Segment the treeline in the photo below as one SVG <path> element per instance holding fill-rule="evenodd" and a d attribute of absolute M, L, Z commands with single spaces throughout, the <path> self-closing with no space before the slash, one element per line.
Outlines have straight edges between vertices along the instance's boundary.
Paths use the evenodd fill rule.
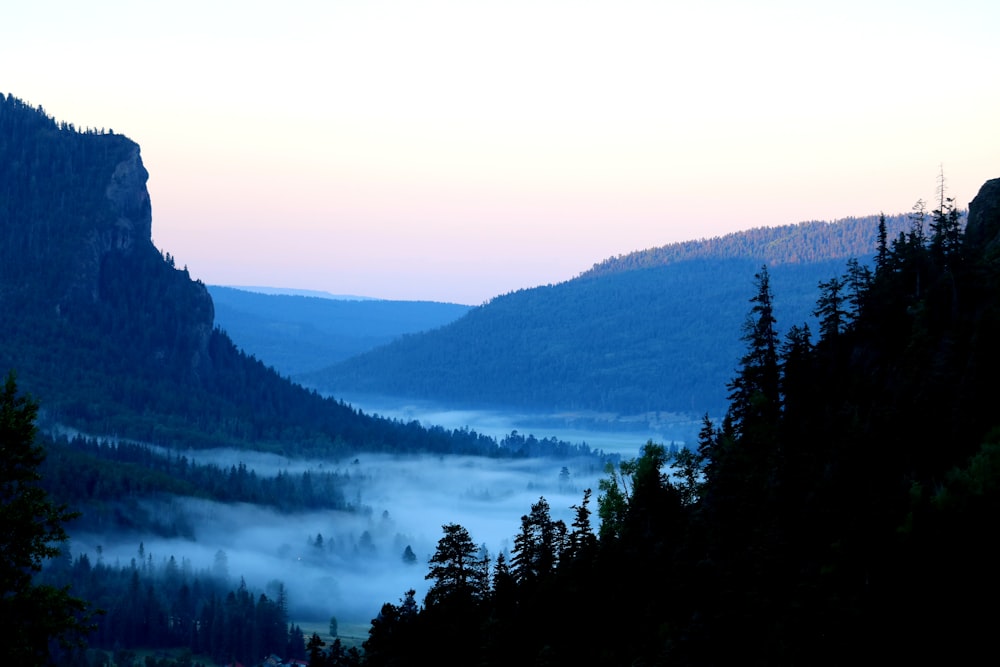
<path fill-rule="evenodd" d="M 758 270 L 742 337 L 744 352 L 728 387 L 729 407 L 720 422 L 705 416 L 697 447 L 671 455 L 661 446 L 649 442 L 639 458 L 610 467 L 600 486 L 597 536 L 589 530 L 588 494 L 577 507 L 572 527 L 550 520 L 544 498 L 524 516 L 510 556 L 491 565 L 462 526 L 446 525 L 426 576 L 433 582 L 421 606 L 410 591 L 398 604 L 386 604 L 373 624 L 366 647 L 367 665 L 390 665 L 405 660 L 438 664 L 674 664 L 847 664 L 862 655 L 875 662 L 964 664 L 991 659 L 996 614 L 985 606 L 1000 593 L 993 523 L 1000 508 L 1000 430 L 995 410 L 1000 359 L 1000 273 L 994 248 L 1000 235 L 1000 180 L 989 182 L 971 206 L 968 234 L 964 234 L 958 212 L 943 195 L 935 212 L 917 211 L 908 230 L 894 238 L 879 224 L 873 269 L 850 261 L 844 274 L 820 281 L 815 326 L 795 325 L 780 336 L 775 315 L 777 301 L 767 266 Z"/>
<path fill-rule="evenodd" d="M 254 293 L 241 289 L 208 285 L 215 308 L 215 321 L 234 341 L 240 348 L 262 360 L 283 375 L 294 378 L 299 374 L 320 369 L 386 343 L 403 334 L 433 329 L 453 321 L 468 311 L 471 307 L 450 303 L 373 300 L 347 300 L 295 295 Z"/>
<path fill-rule="evenodd" d="M 157 561 L 140 543 L 135 557 L 127 564 L 107 564 L 99 554 L 96 564 L 85 553 L 73 558 L 68 549 L 48 564 L 39 577 L 41 583 L 71 587 L 75 595 L 85 598 L 97 613 L 92 619 L 96 626 L 86 639 L 91 650 L 52 647 L 54 664 L 89 667 L 93 664 L 139 665 L 137 650 L 185 650 L 188 656 L 173 664 L 193 664 L 191 656 L 208 655 L 215 664 L 228 664 L 237 661 L 247 664 L 259 664 L 266 655 L 275 654 L 285 658 L 306 659 L 305 639 L 300 628 L 288 622 L 287 597 L 283 585 L 276 580 L 268 584 L 266 592 L 252 592 L 242 579 L 234 589 L 230 583 L 225 554 L 220 551 L 211 570 L 195 570 L 187 559 L 176 560 L 173 556 Z M 108 653 L 95 656 L 94 649 Z"/>
<path fill-rule="evenodd" d="M 178 452 L 159 452 L 148 446 L 134 443 L 99 441 L 78 436 L 72 439 L 42 439 L 48 455 L 41 467 L 42 485 L 56 501 L 76 509 L 82 514 L 73 524 L 73 531 L 127 529 L 166 536 L 193 536 L 183 516 L 160 517 L 146 508 L 144 501 L 157 498 L 178 497 L 200 498 L 227 503 L 248 503 L 272 508 L 287 513 L 327 509 L 349 511 L 362 510 L 347 499 L 351 491 L 364 481 L 358 473 L 352 474 L 349 467 L 333 471 L 306 471 L 295 474 L 280 469 L 274 476 L 258 474 L 241 462 L 228 467 L 194 462 Z"/>
<path fill-rule="evenodd" d="M 816 284 L 838 271 L 854 249 L 862 265 L 871 266 L 878 218 L 855 218 L 832 223 L 816 223 L 752 230 L 718 238 L 666 246 L 610 260 L 568 282 L 518 291 L 497 297 L 450 324 L 434 331 L 410 335 L 304 378 L 312 385 L 338 395 L 363 394 L 407 396 L 471 407 L 493 406 L 527 410 L 583 410 L 635 415 L 646 413 L 723 413 L 726 405 L 725 384 L 740 357 L 739 341 L 730 334 L 742 325 L 746 287 L 762 262 L 774 263 L 771 278 L 783 297 L 778 309 L 783 322 L 811 321 Z M 892 237 L 906 227 L 904 216 L 885 217 L 886 232 Z"/>
<path fill-rule="evenodd" d="M 168 537 L 195 537 L 184 512 L 157 513 L 147 502 L 154 499 L 195 498 L 227 503 L 248 503 L 288 513 L 330 510 L 371 512 L 371 508 L 357 504 L 358 490 L 368 480 L 353 469 L 349 459 L 345 459 L 343 467 L 332 470 L 308 470 L 297 474 L 280 469 L 273 475 L 259 474 L 242 462 L 224 466 L 195 462 L 176 450 L 158 450 L 147 445 L 122 441 L 114 442 L 76 436 L 71 439 L 41 435 L 39 439 L 48 453 L 41 466 L 42 486 L 59 503 L 73 508 L 81 514 L 72 524 L 72 531 L 112 531 L 125 530 Z M 596 466 L 605 460 L 616 461 L 618 456 L 592 451 L 586 444 L 573 444 L 550 437 L 541 439 L 514 432 L 497 441 L 490 438 L 489 454 L 504 458 L 545 457 L 571 458 L 592 457 Z M 459 429 L 458 434 L 471 438 L 481 437 Z M 425 429 L 414 424 L 410 427 L 420 432 Z"/>
<path fill-rule="evenodd" d="M 284 379 L 259 360 L 240 351 L 213 322 L 213 304 L 206 288 L 151 243 L 152 214 L 138 145 L 121 135 L 79 132 L 14 97 L 0 95 L 0 309 L 6 316 L 0 331 L 0 370 L 18 372 L 20 386 L 45 406 L 40 423 L 68 425 L 88 433 L 100 433 L 165 446 L 255 448 L 291 455 L 312 454 L 336 457 L 363 451 L 493 455 L 502 454 L 495 440 L 468 431 L 426 430 L 416 423 L 407 424 L 371 417 Z"/>
<path fill-rule="evenodd" d="M 695 259 L 743 258 L 773 266 L 788 264 L 823 262 L 833 259 L 843 261 L 851 257 L 866 257 L 873 251 L 872 230 L 883 220 L 891 239 L 909 228 L 909 216 L 901 215 L 851 217 L 833 222 L 811 221 L 790 225 L 754 228 L 707 239 L 694 240 L 641 250 L 610 258 L 596 264 L 580 277 L 597 277 L 625 271 L 655 267 Z"/>
<path fill-rule="evenodd" d="M 739 341 L 730 334 L 741 325 L 746 288 L 759 264 L 750 259 L 697 258 L 674 264 L 595 277 L 582 277 L 560 284 L 519 291 L 496 298 L 453 323 L 432 332 L 410 335 L 306 378 L 310 384 L 339 395 L 362 394 L 409 396 L 469 407 L 495 406 L 524 410 L 584 410 L 632 415 L 663 412 L 720 414 L 725 408 L 725 383 L 740 357 Z M 841 267 L 842 260 L 819 263 L 781 265 L 774 270 L 774 280 L 787 296 L 781 312 L 790 322 L 810 318 L 816 283 Z"/>

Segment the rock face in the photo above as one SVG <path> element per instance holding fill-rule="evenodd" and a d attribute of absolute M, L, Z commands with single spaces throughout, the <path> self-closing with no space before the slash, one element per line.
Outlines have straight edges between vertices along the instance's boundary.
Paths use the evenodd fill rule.
<path fill-rule="evenodd" d="M 142 163 L 138 146 L 133 144 L 124 159 L 113 166 L 104 191 L 106 200 L 101 202 L 102 212 L 95 218 L 101 222 L 88 229 L 83 230 L 85 252 L 81 253 L 80 264 L 74 283 L 69 286 L 66 293 L 69 300 L 83 296 L 94 302 L 101 300 L 100 273 L 106 257 L 112 252 L 128 254 L 135 252 L 148 254 L 156 252 L 151 240 L 151 209 L 146 183 L 149 175 Z"/>
<path fill-rule="evenodd" d="M 161 360 L 161 365 L 201 368 L 205 363 L 215 313 L 205 285 L 191 280 L 186 270 L 178 270 L 153 246 L 151 205 L 146 185 L 148 175 L 136 143 L 121 135 L 78 131 L 70 126 L 58 124 L 42 112 L 13 97 L 0 94 L 0 309 L 18 313 L 19 320 L 37 331 L 51 330 L 67 348 L 64 335 L 96 336 L 133 353 L 133 364 L 144 358 Z"/>
<path fill-rule="evenodd" d="M 988 180 L 981 188 L 979 192 L 969 205 L 969 210 L 966 231 L 966 241 L 967 247 L 977 248 L 988 257 L 997 257 L 1000 253 L 1000 178 Z"/>

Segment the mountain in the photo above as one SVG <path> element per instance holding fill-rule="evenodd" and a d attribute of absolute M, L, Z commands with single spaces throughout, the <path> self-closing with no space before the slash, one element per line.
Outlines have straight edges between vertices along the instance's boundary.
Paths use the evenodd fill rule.
<path fill-rule="evenodd" d="M 303 378 L 309 385 L 343 396 L 367 394 L 424 398 L 467 407 L 493 406 L 541 410 L 599 411 L 630 415 L 663 412 L 718 413 L 726 403 L 726 386 L 741 355 L 740 336 L 755 273 L 767 263 L 776 296 L 776 314 L 781 328 L 812 321 L 820 282 L 844 273 L 848 258 L 869 261 L 877 240 L 878 216 L 754 229 L 717 238 L 675 244 L 609 259 L 569 281 L 500 295 L 451 324 L 431 332 L 409 336 Z M 912 223 L 903 215 L 885 218 L 890 239 Z"/>
<path fill-rule="evenodd" d="M 1000 181 L 988 181 L 970 205 L 965 234 L 959 213 L 944 196 L 927 229 L 916 228 L 890 242 L 880 235 L 872 271 L 852 270 L 853 284 L 843 291 L 839 281 L 824 281 L 817 335 L 798 330 L 782 345 L 773 326 L 774 289 L 763 270 L 754 281 L 753 301 L 744 305 L 749 328 L 725 419 L 704 419 L 696 447 L 673 454 L 649 441 L 638 458 L 608 468 L 597 501 L 598 530 L 591 529 L 587 491 L 570 527 L 552 517 L 544 496 L 524 514 L 508 560 L 498 556 L 492 580 L 484 582 L 474 536 L 460 524 L 447 524 L 425 574 L 432 583 L 421 608 L 413 597 L 383 606 L 364 645 L 367 664 L 428 663 L 439 665 L 497 664 L 596 665 L 846 665 L 863 655 L 872 664 L 979 664 L 995 652 L 996 611 L 981 605 L 1000 596 L 995 527 L 1000 508 L 1000 383 Z M 602 633 L 586 620 L 608 621 Z"/>
<path fill-rule="evenodd" d="M 365 296 L 336 294 L 321 290 L 259 286 L 242 286 L 230 285 L 226 287 L 243 291 L 269 295 L 303 296 L 337 300 L 343 300 L 360 301 L 371 300 L 374 298 Z"/>
<path fill-rule="evenodd" d="M 408 301 L 337 299 L 306 294 L 261 293 L 258 288 L 207 287 L 215 305 L 215 322 L 245 351 L 289 377 L 321 369 L 389 342 L 402 335 L 437 328 L 453 321 L 470 310 L 469 306 L 447 303 Z"/>
<path fill-rule="evenodd" d="M 472 433 L 451 432 L 373 418 L 293 384 L 242 351 L 214 323 L 214 304 L 206 287 L 175 266 L 173 258 L 154 247 L 151 238 L 152 213 L 139 146 L 124 136 L 91 130 L 81 131 L 10 95 L 0 95 L 0 310 L 5 316 L 0 332 L 0 372 L 15 371 L 18 385 L 40 402 L 45 421 L 96 434 L 121 436 L 153 443 L 190 446 L 245 446 L 287 452 L 347 453 L 355 450 L 497 452 L 497 443 Z"/>

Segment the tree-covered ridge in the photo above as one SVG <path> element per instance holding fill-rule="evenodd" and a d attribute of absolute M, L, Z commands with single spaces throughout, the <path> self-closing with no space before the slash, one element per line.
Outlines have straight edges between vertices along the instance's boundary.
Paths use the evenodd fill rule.
<path fill-rule="evenodd" d="M 493 439 L 468 432 L 433 430 L 364 415 L 346 405 L 295 385 L 235 346 L 225 333 L 213 326 L 213 303 L 205 287 L 175 265 L 173 258 L 155 248 L 151 239 L 151 209 L 138 145 L 119 135 L 77 130 L 10 96 L 0 97 L 0 310 L 7 315 L 0 330 L 0 369 L 16 369 L 21 387 L 41 402 L 43 422 L 70 425 L 82 431 L 170 446 L 232 446 L 268 449 L 289 454 L 309 452 L 338 456 L 362 450 L 483 454 L 496 454 L 500 448 Z"/>
<path fill-rule="evenodd" d="M 254 293 L 241 289 L 209 285 L 215 308 L 215 321 L 240 348 L 260 359 L 283 375 L 294 378 L 303 373 L 320 369 L 389 342 L 403 334 L 433 329 L 453 321 L 468 312 L 469 306 L 436 302 L 328 299 L 311 296 Z"/>
<path fill-rule="evenodd" d="M 0 245 L 0 299 L 22 298 L 43 299 L 47 303 L 60 303 L 73 298 L 86 298 L 86 294 L 70 292 L 96 279 L 94 261 L 104 246 L 130 245 L 140 237 L 143 230 L 129 228 L 130 223 L 143 223 L 148 217 L 148 197 L 118 198 L 118 207 L 111 205 L 109 189 L 116 181 L 116 168 L 120 165 L 131 165 L 138 153 L 138 145 L 122 136 L 89 131 L 80 133 L 70 125 L 58 124 L 41 109 L 35 109 L 13 96 L 0 94 L 0 227 L 3 241 Z M 84 244 L 68 244 L 62 242 L 63 237 L 87 239 Z M 49 262 L 64 267 L 63 271 L 45 270 Z M 134 165 L 140 178 L 141 165 Z M 127 170 L 117 174 L 119 182 Z"/>
<path fill-rule="evenodd" d="M 613 273 L 660 266 L 695 259 L 743 258 L 770 265 L 822 262 L 833 259 L 845 260 L 851 257 L 865 257 L 873 251 L 871 231 L 879 222 L 880 216 L 848 217 L 837 221 L 811 221 L 771 227 L 759 227 L 715 237 L 671 244 L 637 251 L 610 258 L 596 264 L 580 276 L 596 277 Z M 892 237 L 909 229 L 910 219 L 908 215 L 892 215 L 884 217 L 888 235 Z"/>
<path fill-rule="evenodd" d="M 246 503 L 269 508 L 285 513 L 321 510 L 355 511 L 361 509 L 347 499 L 364 479 L 347 466 L 337 470 L 315 470 L 296 473 L 280 470 L 273 475 L 259 475 L 240 461 L 227 467 L 195 462 L 176 452 L 159 452 L 146 445 L 122 442 L 112 443 L 77 437 L 71 440 L 44 438 L 40 439 L 48 454 L 41 467 L 42 485 L 59 502 L 76 509 L 82 515 L 71 524 L 74 532 L 99 531 L 105 533 L 130 530 L 138 534 L 194 537 L 183 516 L 161 517 L 151 512 L 144 504 L 152 499 L 168 500 L 175 497 L 196 498 L 226 503 Z"/>
<path fill-rule="evenodd" d="M 68 547 L 50 563 L 43 575 L 43 581 L 62 586 L 68 585 L 102 612 L 96 617 L 95 629 L 87 636 L 88 650 L 54 650 L 54 664 L 88 667 L 96 660 L 110 661 L 95 664 L 137 665 L 150 663 L 139 658 L 137 651 L 182 649 L 183 656 L 170 665 L 195 667 L 193 656 L 210 656 L 209 664 L 260 664 L 261 657 L 273 654 L 292 659 L 306 659 L 306 649 L 302 629 L 289 622 L 287 594 L 282 583 L 276 580 L 269 583 L 264 591 L 253 591 L 241 577 L 235 586 L 228 570 L 226 554 L 220 550 L 211 569 L 196 570 L 188 560 L 147 552 L 141 542 L 129 563 L 109 562 L 99 555 L 95 563 L 86 553 L 73 557 Z"/>
<path fill-rule="evenodd" d="M 873 270 L 849 260 L 845 272 L 822 282 L 815 308 L 818 326 L 793 325 L 781 336 L 775 312 L 781 298 L 767 266 L 758 267 L 741 336 L 743 355 L 728 384 L 729 408 L 718 423 L 705 416 L 697 447 L 672 454 L 650 441 L 638 458 L 609 467 L 598 498 L 599 536 L 590 532 L 586 493 L 571 530 L 550 518 L 543 498 L 524 517 L 511 556 L 489 561 L 460 526 L 446 525 L 428 575 L 435 583 L 421 607 L 409 591 L 400 605 L 387 603 L 373 623 L 366 649 L 367 665 L 390 665 L 404 659 L 445 664 L 580 664 L 601 665 L 846 664 L 864 656 L 873 662 L 969 664 L 992 660 L 996 614 L 988 605 L 1000 592 L 994 524 L 1000 507 L 1000 426 L 995 410 L 1000 393 L 995 381 L 1000 365 L 1000 181 L 988 181 L 970 207 L 968 234 L 953 203 L 942 195 L 934 212 L 914 215 L 908 230 L 893 237 L 879 223 Z"/>
<path fill-rule="evenodd" d="M 815 285 L 837 271 L 851 255 L 867 266 L 872 260 L 879 217 L 755 229 L 712 239 L 675 244 L 610 259 L 571 281 L 512 292 L 495 298 L 451 324 L 434 331 L 411 335 L 303 378 L 311 385 L 344 396 L 352 393 L 418 397 L 452 404 L 538 410 L 578 410 L 634 414 L 722 412 L 726 403 L 724 384 L 740 358 L 739 342 L 728 334 L 740 327 L 745 291 L 761 262 L 773 263 L 772 279 L 784 297 L 778 307 L 781 322 L 811 320 Z M 892 237 L 911 228 L 909 216 L 884 216 L 887 235 Z"/>
<path fill-rule="evenodd" d="M 453 405 L 498 406 L 532 410 L 584 410 L 630 414 L 665 412 L 721 412 L 725 404 L 725 383 L 739 359 L 739 342 L 729 334 L 741 325 L 746 290 L 759 263 L 751 259 L 704 258 L 650 268 L 571 280 L 560 284 L 527 289 L 497 297 L 453 323 L 435 331 L 411 335 L 306 378 L 310 384 L 344 396 L 351 392 L 425 398 Z M 816 283 L 840 268 L 842 260 L 819 263 L 787 264 L 775 268 L 772 279 L 786 297 L 779 308 L 787 322 L 810 318 Z"/>

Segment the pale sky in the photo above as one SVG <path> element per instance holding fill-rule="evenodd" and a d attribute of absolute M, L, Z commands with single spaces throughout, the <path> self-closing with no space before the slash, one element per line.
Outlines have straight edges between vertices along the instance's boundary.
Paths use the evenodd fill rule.
<path fill-rule="evenodd" d="M 986 179 L 1000 177 L 1000 1 L 747 1 L 464 0 L 106 1 L 8 2 L 0 12 L 0 88 L 78 127 L 112 128 L 138 142 L 148 171 L 155 243 L 206 283 L 301 288 L 395 299 L 426 299 L 478 304 L 507 291 L 566 280 L 611 255 L 764 225 L 908 211 L 917 199 L 934 200 L 939 169 L 944 169 L 950 194 L 964 207 Z"/>

